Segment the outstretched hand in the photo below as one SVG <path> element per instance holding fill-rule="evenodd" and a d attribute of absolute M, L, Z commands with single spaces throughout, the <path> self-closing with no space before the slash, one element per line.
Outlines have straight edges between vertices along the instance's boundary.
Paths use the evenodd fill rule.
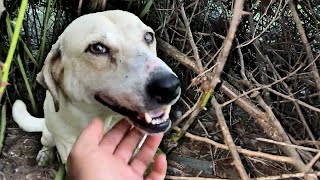
<path fill-rule="evenodd" d="M 105 134 L 104 131 L 104 123 L 99 119 L 94 119 L 82 132 L 78 138 L 71 151 L 67 161 L 68 175 L 69 179 L 76 180 L 85 180 L 89 179 L 102 180 L 123 180 L 127 179 L 136 180 L 141 180 L 161 141 L 163 134 L 148 136 L 145 142 L 136 156 L 132 160 L 131 158 L 139 141 L 142 139 L 143 135 L 140 131 L 135 128 L 130 129 L 131 125 L 127 121 L 123 120 L 117 124 L 114 128 Z M 165 176 L 167 167 L 167 163 L 165 155 L 158 155 L 156 158 L 150 173 L 146 179 L 149 180 L 162 180 Z"/>

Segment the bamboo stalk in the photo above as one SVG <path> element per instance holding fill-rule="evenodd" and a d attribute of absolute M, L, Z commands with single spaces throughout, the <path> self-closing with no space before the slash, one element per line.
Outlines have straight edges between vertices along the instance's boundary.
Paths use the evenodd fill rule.
<path fill-rule="evenodd" d="M 14 31 L 8 54 L 5 62 L 3 66 L 3 72 L 1 81 L 0 92 L 0 100 L 2 99 L 3 93 L 8 83 L 8 77 L 10 69 L 11 64 L 13 59 L 13 57 L 16 47 L 19 36 L 23 21 L 24 17 L 24 16 L 28 2 L 28 0 L 22 0 L 20 7 L 20 12 L 19 10 L 18 16 L 14 30 Z"/>

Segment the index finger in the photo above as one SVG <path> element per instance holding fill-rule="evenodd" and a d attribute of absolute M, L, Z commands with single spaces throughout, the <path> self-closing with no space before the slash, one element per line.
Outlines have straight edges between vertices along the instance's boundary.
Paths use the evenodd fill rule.
<path fill-rule="evenodd" d="M 157 150 L 158 146 L 159 146 L 163 136 L 163 133 L 160 134 L 148 136 L 137 155 L 134 157 L 130 165 L 135 171 L 137 174 L 142 176 L 147 168 Z"/>

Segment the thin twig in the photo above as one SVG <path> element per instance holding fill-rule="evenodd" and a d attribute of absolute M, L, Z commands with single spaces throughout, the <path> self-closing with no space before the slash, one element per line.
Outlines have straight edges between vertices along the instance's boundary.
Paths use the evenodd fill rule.
<path fill-rule="evenodd" d="M 296 74 L 302 67 L 303 66 L 299 66 L 299 67 L 285 77 L 282 78 L 275 81 L 271 83 L 266 85 L 262 85 L 259 87 L 251 89 L 248 91 L 247 91 L 240 95 L 235 98 L 230 99 L 232 100 L 227 101 L 222 104 L 221 105 L 221 106 L 225 106 L 233 102 L 239 98 L 241 98 L 241 97 L 249 95 L 251 93 L 264 89 L 266 89 L 287 79 L 292 76 Z"/>
<path fill-rule="evenodd" d="M 283 6 L 279 5 L 275 15 L 273 17 L 268 24 L 262 31 L 261 33 L 255 36 L 255 33 L 253 37 L 254 38 L 252 38 L 248 41 L 244 43 L 243 42 L 240 46 L 239 44 L 238 47 L 242 47 L 246 46 L 250 44 L 257 39 L 263 35 L 271 26 L 274 22 L 280 18 L 281 17 L 277 15 L 279 15 L 286 9 L 284 8 L 288 2 L 285 2 L 285 4 Z"/>
<path fill-rule="evenodd" d="M 284 94 L 272 89 L 273 88 L 269 88 L 269 87 L 265 89 L 275 94 L 291 101 L 295 101 L 296 102 L 300 105 L 305 107 L 311 110 L 316 112 L 320 112 L 320 109 L 306 103 L 300 100 L 296 99 Z"/>
<path fill-rule="evenodd" d="M 192 49 L 194 56 L 198 69 L 202 72 L 203 70 L 203 66 L 200 58 L 199 55 L 198 49 L 194 41 L 192 33 L 190 28 L 190 24 L 185 12 L 183 3 L 182 3 L 181 7 L 180 7 L 182 19 L 183 19 L 187 33 L 188 39 L 192 48 Z"/>
<path fill-rule="evenodd" d="M 290 144 L 282 142 L 280 142 L 268 139 L 262 138 L 256 138 L 256 140 L 270 143 L 284 146 L 288 146 L 298 149 L 300 149 L 313 152 L 320 152 L 320 150 L 312 148 L 301 146 Z"/>
<path fill-rule="evenodd" d="M 82 15 L 81 14 L 81 12 L 83 1 L 84 0 L 79 0 L 77 12 L 78 16 Z"/>

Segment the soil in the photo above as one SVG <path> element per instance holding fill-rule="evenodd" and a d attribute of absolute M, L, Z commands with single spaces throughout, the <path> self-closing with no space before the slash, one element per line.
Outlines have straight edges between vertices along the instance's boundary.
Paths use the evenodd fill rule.
<path fill-rule="evenodd" d="M 12 86 L 7 86 L 7 91 L 9 95 L 6 100 L 7 110 L 7 126 L 5 132 L 4 145 L 2 151 L 0 155 L 0 180 L 45 180 L 54 179 L 55 175 L 58 171 L 59 165 L 57 158 L 55 158 L 51 166 L 45 167 L 41 167 L 37 165 L 36 158 L 38 152 L 42 146 L 40 142 L 41 137 L 41 133 L 29 133 L 25 132 L 19 128 L 17 124 L 12 120 L 11 113 L 11 108 L 12 104 L 17 98 L 24 97 L 29 97 L 24 90 L 23 92 L 23 83 L 17 73 L 12 73 Z M 37 103 L 37 108 L 42 110 L 42 106 L 45 93 L 44 89 L 36 88 L 34 93 L 36 94 L 35 98 Z M 27 107 L 31 107 L 30 102 L 26 99 L 21 99 L 26 103 Z M 39 117 L 41 117 L 43 112 L 39 112 Z M 28 108 L 29 110 L 32 108 Z"/>
<path fill-rule="evenodd" d="M 41 135 L 40 133 L 28 133 L 24 132 L 13 124 L 12 120 L 9 120 L 9 125 L 6 131 L 6 136 L 4 141 L 4 145 L 0 159 L 0 180 L 46 180 L 53 179 L 58 169 L 58 163 L 56 159 L 51 166 L 47 167 L 41 167 L 37 165 L 36 158 L 37 153 L 41 149 L 41 145 L 40 141 Z"/>

